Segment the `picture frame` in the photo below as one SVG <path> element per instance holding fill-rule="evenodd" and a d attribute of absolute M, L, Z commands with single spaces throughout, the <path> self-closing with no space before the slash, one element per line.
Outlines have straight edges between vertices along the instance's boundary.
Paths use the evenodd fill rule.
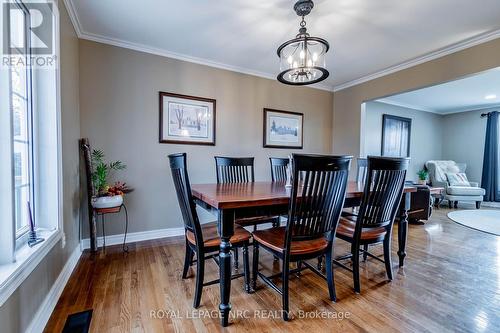
<path fill-rule="evenodd" d="M 384 114 L 382 124 L 382 133 L 381 154 L 382 156 L 397 157 L 410 157 L 411 129 L 412 119 L 386 114 Z"/>
<path fill-rule="evenodd" d="M 171 93 L 159 91 L 159 143 L 178 144 L 205 145 L 210 145 L 215 146 L 216 142 L 216 100 L 208 98 Z"/>
<path fill-rule="evenodd" d="M 265 108 L 263 110 L 263 147 L 268 148 L 303 149 L 303 127 L 304 117 L 303 113 L 294 112 Z"/>

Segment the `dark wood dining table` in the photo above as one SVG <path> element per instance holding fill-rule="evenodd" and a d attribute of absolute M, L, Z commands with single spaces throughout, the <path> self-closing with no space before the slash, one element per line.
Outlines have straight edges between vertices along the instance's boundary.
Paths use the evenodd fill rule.
<path fill-rule="evenodd" d="M 229 313 L 231 309 L 230 298 L 232 266 L 231 244 L 230 239 L 234 232 L 234 221 L 238 218 L 267 215 L 282 215 L 287 213 L 290 195 L 290 189 L 285 187 L 284 182 L 251 182 L 247 183 L 219 184 L 192 184 L 192 194 L 197 204 L 215 213 L 218 218 L 218 232 L 221 239 L 219 254 L 220 272 L 220 298 L 221 326 L 227 326 L 229 322 Z M 398 221 L 398 248 L 399 266 L 403 267 L 406 254 L 406 244 L 408 224 L 408 211 L 410 207 L 410 197 L 412 192 L 416 192 L 416 188 L 411 186 L 405 186 Z M 363 195 L 363 184 L 351 180 L 347 186 L 345 207 L 354 207 Z"/>

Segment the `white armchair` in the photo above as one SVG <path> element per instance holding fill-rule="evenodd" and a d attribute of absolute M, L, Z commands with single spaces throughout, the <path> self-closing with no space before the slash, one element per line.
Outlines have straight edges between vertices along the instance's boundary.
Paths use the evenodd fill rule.
<path fill-rule="evenodd" d="M 479 209 L 485 193 L 484 189 L 480 188 L 478 182 L 469 182 L 470 186 L 451 186 L 448 181 L 447 173 L 465 173 L 466 167 L 466 163 L 457 163 L 454 161 L 442 161 L 434 160 L 426 162 L 425 166 L 429 172 L 429 176 L 432 186 L 445 188 L 444 195 L 444 199 L 448 201 L 449 207 L 452 208 L 452 203 L 456 209 L 459 201 L 472 201 L 476 203 L 476 208 Z"/>

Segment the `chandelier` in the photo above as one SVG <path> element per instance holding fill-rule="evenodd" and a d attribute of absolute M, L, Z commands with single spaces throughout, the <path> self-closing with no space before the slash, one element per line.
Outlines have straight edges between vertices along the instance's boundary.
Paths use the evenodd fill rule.
<path fill-rule="evenodd" d="M 318 37 L 312 37 L 307 33 L 306 24 L 304 17 L 310 13 L 314 5 L 312 0 L 298 0 L 294 6 L 294 9 L 298 16 L 302 16 L 299 32 L 294 39 L 289 40 L 281 45 L 278 49 L 277 53 L 280 59 L 280 72 L 277 77 L 280 82 L 291 85 L 307 85 L 316 83 L 324 80 L 330 75 L 326 68 L 326 54 L 329 49 L 329 45 L 327 41 Z"/>

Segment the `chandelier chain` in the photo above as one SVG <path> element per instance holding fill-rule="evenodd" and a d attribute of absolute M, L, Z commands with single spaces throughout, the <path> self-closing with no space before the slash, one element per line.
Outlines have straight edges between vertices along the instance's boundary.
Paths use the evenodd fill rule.
<path fill-rule="evenodd" d="M 305 16 L 302 16 L 302 19 L 300 23 L 300 27 L 304 28 L 306 25 Z"/>

